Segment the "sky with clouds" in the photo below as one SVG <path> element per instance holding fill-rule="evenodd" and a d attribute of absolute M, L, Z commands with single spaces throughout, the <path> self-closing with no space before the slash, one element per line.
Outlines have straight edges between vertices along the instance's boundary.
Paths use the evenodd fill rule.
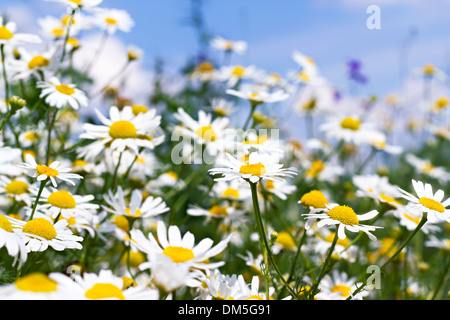
<path fill-rule="evenodd" d="M 205 0 L 202 10 L 209 33 L 236 40 L 246 40 L 249 45 L 248 53 L 242 57 L 235 57 L 234 63 L 253 64 L 270 72 L 285 74 L 296 66 L 291 57 L 294 50 L 304 52 L 315 59 L 325 77 L 337 85 L 345 85 L 346 77 L 345 63 L 350 59 L 359 59 L 363 65 L 363 70 L 370 79 L 365 89 L 367 93 L 385 94 L 399 86 L 401 66 L 411 69 L 429 62 L 437 65 L 446 70 L 450 68 L 450 20 L 448 16 L 450 1 L 446 0 L 427 1 L 423 0 L 316 0 L 312 1 L 286 0 Z M 145 66 L 151 67 L 156 57 L 164 59 L 169 67 L 180 68 L 198 49 L 195 31 L 188 23 L 191 10 L 190 0 L 104 0 L 101 7 L 125 9 L 130 13 L 136 23 L 132 33 L 117 35 L 125 44 L 133 43 L 146 51 Z M 1 0 L 0 12 L 9 14 L 25 30 L 36 30 L 36 18 L 51 15 L 60 16 L 64 10 L 60 5 L 42 0 Z M 366 12 L 367 6 L 377 4 L 381 11 L 381 30 L 369 30 L 366 26 L 366 21 L 370 15 Z M 410 38 L 407 55 L 401 53 L 402 45 Z"/>

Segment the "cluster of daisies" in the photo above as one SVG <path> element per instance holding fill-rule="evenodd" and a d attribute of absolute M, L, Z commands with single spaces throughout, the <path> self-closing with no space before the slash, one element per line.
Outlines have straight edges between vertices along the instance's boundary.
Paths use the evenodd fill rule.
<path fill-rule="evenodd" d="M 167 90 L 161 80 L 146 103 L 140 104 L 121 95 L 121 87 L 113 87 L 114 80 L 126 78 L 124 70 L 144 53 L 134 45 L 127 48 L 124 68 L 93 91 L 89 75 L 108 39 L 118 32 L 130 32 L 135 24 L 127 11 L 102 7 L 103 0 L 45 0 L 63 5 L 68 10 L 58 18 L 49 16 L 39 19 L 40 35 L 20 33 L 15 23 L 0 16 L 1 77 L 0 82 L 0 299 L 140 300 L 177 299 L 219 300 L 315 299 L 320 300 L 374 299 L 382 297 L 433 298 L 447 294 L 445 284 L 448 265 L 438 277 L 431 270 L 441 265 L 426 260 L 428 252 L 449 255 L 450 205 L 448 163 L 440 164 L 450 136 L 445 121 L 448 101 L 441 91 L 428 89 L 447 79 L 444 72 L 429 64 L 412 72 L 411 77 L 424 83 L 421 107 L 427 116 L 421 125 L 405 122 L 405 128 L 417 141 L 425 137 L 425 153 L 409 151 L 397 136 L 406 134 L 392 123 L 409 102 L 391 94 L 383 105 L 376 97 L 356 98 L 326 79 L 314 59 L 296 50 L 291 57 L 294 67 L 284 76 L 249 65 L 234 64 L 247 50 L 247 43 L 214 36 L 209 43 L 213 53 L 190 68 L 184 83 L 186 90 Z M 387 272 L 397 258 L 418 277 L 405 277 L 397 290 L 385 282 L 380 291 L 368 288 L 366 267 L 373 264 Z M 96 53 L 77 56 L 84 48 L 83 33 L 99 30 L 103 35 Z M 290 128 L 301 129 L 305 139 L 299 140 Z"/>

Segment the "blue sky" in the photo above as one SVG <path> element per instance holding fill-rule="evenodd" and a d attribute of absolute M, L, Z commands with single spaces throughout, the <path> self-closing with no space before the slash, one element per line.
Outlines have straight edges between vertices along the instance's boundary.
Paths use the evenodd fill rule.
<path fill-rule="evenodd" d="M 207 28 L 211 33 L 235 40 L 246 40 L 249 45 L 249 52 L 243 57 L 235 57 L 235 63 L 253 64 L 270 72 L 285 74 L 296 66 L 291 57 L 293 50 L 299 50 L 314 58 L 325 76 L 334 84 L 345 85 L 345 63 L 352 58 L 362 60 L 363 70 L 370 80 L 365 89 L 366 93 L 385 94 L 399 86 L 399 49 L 412 27 L 418 31 L 410 48 L 406 62 L 410 68 L 431 62 L 447 70 L 450 56 L 450 20 L 448 16 L 450 5 L 449 0 L 434 0 L 432 7 L 429 0 L 393 0 L 387 1 L 343 0 L 204 0 L 203 11 Z M 196 53 L 198 48 L 194 31 L 186 24 L 190 13 L 190 0 L 104 0 L 102 7 L 126 9 L 136 22 L 132 33 L 117 34 L 126 43 L 131 43 L 143 48 L 146 53 L 146 66 L 151 67 L 155 57 L 163 58 L 169 67 L 177 68 L 185 63 L 186 59 Z M 2 14 L 5 10 L 20 15 L 19 7 L 26 10 L 18 19 L 27 24 L 24 28 L 31 28 L 36 18 L 47 14 L 59 16 L 64 10 L 60 5 L 42 0 L 0 0 Z M 366 29 L 366 7 L 371 4 L 378 4 L 381 10 L 381 30 Z"/>

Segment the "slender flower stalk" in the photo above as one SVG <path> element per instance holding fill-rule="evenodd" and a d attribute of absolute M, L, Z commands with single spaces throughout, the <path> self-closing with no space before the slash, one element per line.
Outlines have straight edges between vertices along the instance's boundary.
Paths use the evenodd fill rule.
<path fill-rule="evenodd" d="M 76 12 L 77 8 L 75 8 L 74 10 L 73 8 L 67 27 L 67 29 L 63 46 L 63 49 L 61 57 L 60 62 L 63 62 L 65 58 L 66 54 L 66 48 L 68 40 L 70 36 L 70 29 L 73 22 L 74 16 Z"/>
<path fill-rule="evenodd" d="M 9 85 L 7 77 L 6 69 L 5 64 L 5 57 L 4 48 L 4 44 L 1 44 L 0 47 L 1 56 L 2 64 L 3 74 L 5 89 L 5 100 L 8 101 L 9 101 Z"/>
<path fill-rule="evenodd" d="M 29 221 L 33 220 L 34 215 L 40 198 L 45 186 L 49 180 L 49 178 L 46 179 L 42 181 L 41 181 L 38 193 L 37 194 L 35 202 L 33 206 Z"/>

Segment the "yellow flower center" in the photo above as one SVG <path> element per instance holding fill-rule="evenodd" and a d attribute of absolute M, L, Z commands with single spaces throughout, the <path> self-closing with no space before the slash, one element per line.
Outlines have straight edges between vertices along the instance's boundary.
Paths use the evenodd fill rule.
<path fill-rule="evenodd" d="M 448 99 L 444 97 L 439 98 L 436 102 L 435 105 L 439 110 L 445 108 L 448 104 Z"/>
<path fill-rule="evenodd" d="M 117 24 L 117 20 L 113 18 L 107 18 L 106 17 L 105 22 L 110 25 L 115 25 Z"/>
<path fill-rule="evenodd" d="M 240 171 L 239 172 L 243 174 L 250 174 L 253 176 L 260 176 L 266 173 L 267 173 L 266 169 L 264 165 L 260 163 L 256 164 L 247 164 L 240 167 Z"/>
<path fill-rule="evenodd" d="M 426 163 L 422 166 L 421 170 L 425 173 L 429 173 L 435 169 L 435 166 L 430 163 Z"/>
<path fill-rule="evenodd" d="M 6 26 L 1 26 L 0 29 L 0 40 L 9 40 L 13 38 L 14 37 L 13 33 L 6 28 Z"/>
<path fill-rule="evenodd" d="M 274 190 L 275 188 L 274 182 L 272 180 L 268 180 L 266 183 L 266 190 Z"/>
<path fill-rule="evenodd" d="M 68 0 L 71 2 L 79 5 L 82 4 L 82 0 Z"/>
<path fill-rule="evenodd" d="M 351 288 L 349 286 L 343 285 L 334 285 L 331 290 L 333 293 L 340 292 L 342 297 L 347 297 L 349 296 L 351 292 Z"/>
<path fill-rule="evenodd" d="M 347 118 L 346 118 L 341 122 L 341 126 L 344 130 L 345 129 L 356 131 L 359 130 L 361 124 L 359 120 L 349 117 Z"/>
<path fill-rule="evenodd" d="M 32 234 L 41 237 L 45 239 L 50 240 L 54 239 L 57 235 L 57 233 L 54 227 L 47 219 L 43 218 L 37 218 L 26 223 L 23 227 L 22 231 L 25 233 Z"/>
<path fill-rule="evenodd" d="M 310 168 L 306 171 L 306 175 L 312 178 L 315 178 L 324 170 L 325 166 L 324 162 L 323 162 L 319 160 L 315 160 L 312 164 Z"/>
<path fill-rule="evenodd" d="M 214 71 L 215 69 L 214 65 L 211 63 L 206 61 L 201 63 L 196 67 L 196 72 L 203 73 L 210 73 Z"/>
<path fill-rule="evenodd" d="M 227 188 L 223 193 L 223 197 L 228 198 L 235 198 L 235 199 L 239 198 L 239 191 L 235 189 L 231 188 Z"/>
<path fill-rule="evenodd" d="M 137 209 L 136 210 L 134 214 L 135 215 L 132 215 L 130 214 L 131 210 L 130 208 L 126 208 L 126 210 L 125 210 L 128 216 L 133 217 L 139 217 L 141 214 L 142 216 L 142 214 L 141 210 Z"/>
<path fill-rule="evenodd" d="M 76 206 L 76 202 L 74 198 L 69 192 L 65 190 L 60 190 L 62 191 L 53 192 L 48 198 L 47 203 L 52 205 L 53 206 L 63 209 L 74 209 Z"/>
<path fill-rule="evenodd" d="M 346 225 L 356 225 L 360 222 L 359 221 L 356 214 L 353 209 L 349 207 L 344 205 L 345 206 L 337 206 L 328 211 L 328 216 L 334 220 L 336 220 Z"/>
<path fill-rule="evenodd" d="M 61 23 L 66 26 L 69 24 L 70 20 L 72 15 L 71 14 L 68 14 L 64 15 L 61 19 Z M 72 19 L 72 24 L 73 26 L 76 22 L 75 19 Z"/>
<path fill-rule="evenodd" d="M 307 73 L 303 72 L 299 72 L 298 74 L 298 78 L 302 81 L 306 82 L 309 81 L 310 77 Z"/>
<path fill-rule="evenodd" d="M 423 71 L 425 75 L 432 76 L 435 72 L 435 67 L 433 66 L 434 65 L 428 64 L 423 67 Z"/>
<path fill-rule="evenodd" d="M 346 246 L 350 245 L 350 240 L 347 238 L 343 239 L 339 239 L 337 240 L 337 244 L 342 246 L 344 247 L 348 247 Z M 334 239 L 335 235 L 335 233 L 332 233 L 326 237 L 325 238 L 324 240 L 330 243 L 332 243 Z"/>
<path fill-rule="evenodd" d="M 114 224 L 119 228 L 124 231 L 128 233 L 130 230 L 129 222 L 125 216 L 116 216 L 114 219 Z"/>
<path fill-rule="evenodd" d="M 240 77 L 244 76 L 245 72 L 245 71 L 244 67 L 240 66 L 237 66 L 233 69 L 232 74 L 234 76 Z"/>
<path fill-rule="evenodd" d="M 123 294 L 121 289 L 114 285 L 109 283 L 97 283 L 85 292 L 85 297 L 89 299 L 95 300 L 104 299 L 110 299 L 115 298 L 119 300 L 125 300 L 125 298 Z"/>
<path fill-rule="evenodd" d="M 227 208 L 225 207 L 223 207 L 216 205 L 209 210 L 209 212 L 211 215 L 220 216 L 228 216 Z"/>
<path fill-rule="evenodd" d="M 38 165 L 36 168 L 37 173 L 40 175 L 47 175 L 48 177 L 52 177 L 54 178 L 58 176 L 59 172 L 56 170 L 49 167 L 45 165 Z"/>
<path fill-rule="evenodd" d="M 121 121 L 114 122 L 110 127 L 109 131 L 109 135 L 114 139 L 129 139 L 136 138 L 137 134 L 137 130 L 133 123 L 129 121 L 125 120 L 121 120 Z"/>
<path fill-rule="evenodd" d="M 252 295 L 247 298 L 244 300 L 264 300 L 264 298 L 258 295 Z"/>
<path fill-rule="evenodd" d="M 132 111 L 135 116 L 136 116 L 141 113 L 145 113 L 144 114 L 148 112 L 148 108 L 146 106 L 142 105 L 136 105 L 132 106 Z"/>
<path fill-rule="evenodd" d="M 46 275 L 42 273 L 33 273 L 23 277 L 19 279 L 15 282 L 16 288 L 22 291 L 32 292 L 37 293 L 44 293 L 53 292 L 57 290 L 57 282 L 51 279 Z"/>
<path fill-rule="evenodd" d="M 214 142 L 217 138 L 217 135 L 212 126 L 203 126 L 205 127 L 201 127 L 196 130 L 195 133 L 203 139 L 210 142 Z"/>
<path fill-rule="evenodd" d="M 72 165 L 72 167 L 83 167 L 89 164 L 88 163 L 88 162 L 85 161 L 81 159 L 78 159 L 74 161 Z"/>
<path fill-rule="evenodd" d="M 56 28 L 52 30 L 53 35 L 57 38 L 63 37 L 65 32 L 66 31 L 62 28 Z"/>
<path fill-rule="evenodd" d="M 303 195 L 300 201 L 303 206 L 307 207 L 320 208 L 325 208 L 326 206 L 325 205 L 329 203 L 328 201 L 321 191 L 317 190 L 313 190 Z"/>
<path fill-rule="evenodd" d="M 137 285 L 137 284 L 133 279 L 128 277 L 122 276 L 123 277 L 119 277 L 123 280 L 123 285 L 122 290 L 125 290 L 131 287 L 136 287 Z M 130 254 L 132 253 L 131 251 Z M 131 265 L 131 262 L 130 263 Z"/>
<path fill-rule="evenodd" d="M 29 188 L 28 184 L 22 181 L 16 180 L 12 180 L 5 188 L 5 190 L 8 194 L 19 195 L 23 194 L 28 192 L 28 188 Z"/>
<path fill-rule="evenodd" d="M 0 215 L 0 228 L 1 228 L 6 231 L 11 233 L 13 230 L 12 231 L 12 226 L 10 222 L 4 215 Z"/>
<path fill-rule="evenodd" d="M 406 213 L 403 213 L 403 215 L 406 219 L 411 221 L 418 225 L 420 222 L 420 221 L 419 217 Z"/>
<path fill-rule="evenodd" d="M 243 144 L 253 144 L 262 145 L 269 140 L 269 137 L 265 135 L 261 135 L 256 138 L 256 140 L 251 140 L 243 141 Z"/>
<path fill-rule="evenodd" d="M 421 197 L 419 200 L 420 204 L 429 209 L 442 213 L 445 211 L 445 207 L 443 205 L 436 201 L 432 199 L 424 197 Z"/>
<path fill-rule="evenodd" d="M 49 65 L 50 63 L 50 62 L 47 58 L 38 55 L 38 56 L 33 57 L 30 61 L 28 65 L 28 68 L 32 70 L 32 69 L 45 67 Z"/>
<path fill-rule="evenodd" d="M 169 257 L 173 262 L 178 263 L 182 263 L 191 260 L 195 258 L 193 251 L 189 249 L 181 247 L 177 247 L 169 246 L 163 250 L 163 254 Z"/>
<path fill-rule="evenodd" d="M 387 196 L 383 194 L 380 194 L 380 199 L 391 204 L 402 204 L 399 201 L 391 197 Z"/>
<path fill-rule="evenodd" d="M 289 233 L 287 232 L 280 232 L 277 237 L 276 242 L 277 243 L 281 245 L 285 250 L 291 250 L 295 248 L 296 246 L 296 245 L 293 239 Z"/>
<path fill-rule="evenodd" d="M 75 93 L 75 89 L 65 84 L 60 84 L 62 85 L 56 85 L 55 88 L 57 91 L 65 95 L 69 95 L 69 96 L 74 94 Z"/>

